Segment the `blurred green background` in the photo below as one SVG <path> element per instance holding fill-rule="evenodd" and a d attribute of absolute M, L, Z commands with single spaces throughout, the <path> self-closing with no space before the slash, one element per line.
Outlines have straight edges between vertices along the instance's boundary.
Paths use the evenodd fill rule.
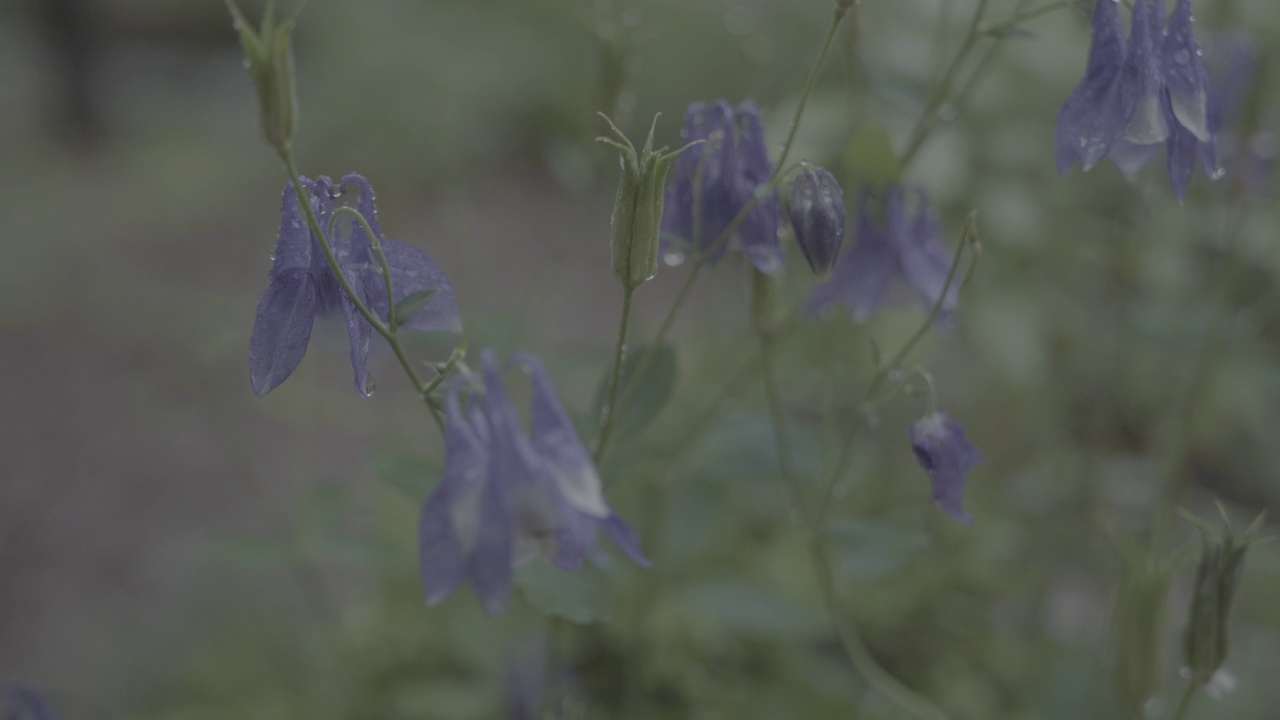
<path fill-rule="evenodd" d="M 276 230 L 283 171 L 257 133 L 253 91 L 223 4 L 212 0 L 20 0 L 0 7 L 0 504 L 0 678 L 35 678 L 67 718 L 502 718 L 507 669 L 547 626 L 521 599 L 503 620 L 486 620 L 466 589 L 437 608 L 422 605 L 414 548 L 418 507 L 439 476 L 439 439 L 386 352 L 373 358 L 379 393 L 367 402 L 352 396 L 341 330 L 322 330 L 298 372 L 263 401 L 251 395 L 246 347 Z M 978 208 L 985 253 L 953 334 L 932 334 L 918 355 L 938 380 L 942 408 L 961 421 L 988 461 L 969 476 L 973 526 L 959 526 L 933 507 L 902 428 L 921 412 L 918 398 L 898 403 L 860 440 L 853 474 L 837 491 L 836 576 L 873 653 L 890 671 L 959 718 L 1117 718 L 1107 620 L 1125 567 L 1111 535 L 1141 543 L 1171 487 L 1181 505 L 1210 520 L 1218 497 L 1239 525 L 1280 504 L 1280 211 L 1274 195 L 1244 196 L 1234 174 L 1215 184 L 1197 176 L 1185 205 L 1173 201 L 1161 158 L 1132 182 L 1107 165 L 1062 179 L 1053 171 L 1053 122 L 1084 68 L 1090 2 L 1031 20 L 1000 40 L 981 39 L 974 59 L 999 42 L 967 101 L 939 107 L 936 128 L 905 173 L 937 202 L 949 242 L 967 211 Z M 603 110 L 634 137 L 660 111 L 659 140 L 675 145 L 684 105 L 703 98 L 756 99 L 778 148 L 831 11 L 827 0 L 311 0 L 295 34 L 302 120 L 296 149 L 303 174 L 364 173 L 378 189 L 383 230 L 429 251 L 453 280 L 471 348 L 526 349 L 544 357 L 571 407 L 585 416 L 609 357 L 620 300 L 609 266 L 608 221 L 617 169 L 595 112 Z M 616 564 L 589 573 L 586 604 L 565 610 L 610 621 L 561 632 L 584 717 L 891 718 L 900 714 L 847 667 L 823 611 L 798 527 L 787 519 L 758 383 L 745 383 L 690 452 L 675 454 L 683 431 L 751 348 L 743 264 L 731 258 L 706 278 L 675 331 L 680 381 L 672 403 L 644 433 L 624 440 L 602 470 L 611 500 L 640 530 L 658 569 L 647 575 Z M 853 193 L 850 146 L 859 127 L 884 125 L 899 151 L 967 31 L 973 0 L 863 0 L 844 27 L 803 122 L 794 155 L 830 166 Z M 785 392 L 803 472 L 816 478 L 835 452 L 829 415 L 850 411 L 870 370 L 869 338 L 892 349 L 920 323 L 920 312 L 899 308 L 860 328 L 843 317 L 805 327 L 787 343 Z M 1280 711 L 1280 542 L 1251 550 L 1234 619 L 1227 693 L 1197 697 L 1191 718 L 1275 718 Z M 1270 58 L 1280 43 L 1280 11 L 1271 0 L 1196 0 L 1200 35 L 1236 27 Z M 1180 691 L 1178 633 L 1188 603 L 1189 564 L 1172 583 L 1160 714 Z M 1259 149 L 1275 154 L 1280 73 L 1263 73 L 1245 122 Z M 685 271 L 667 267 L 638 293 L 637 343 L 652 336 Z M 787 293 L 800 298 L 812 282 L 793 247 Z M 1155 551 L 1162 558 L 1196 537 L 1181 520 Z M 443 360 L 453 339 L 433 336 L 414 343 L 420 356 Z M 993 0 L 988 17 L 996 22 L 1014 13 L 1014 0 Z"/>

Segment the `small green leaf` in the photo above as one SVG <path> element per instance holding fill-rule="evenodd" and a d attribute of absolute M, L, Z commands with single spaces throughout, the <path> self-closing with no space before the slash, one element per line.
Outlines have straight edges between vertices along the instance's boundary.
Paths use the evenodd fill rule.
<path fill-rule="evenodd" d="M 404 325 L 426 306 L 430 303 L 437 293 L 437 289 L 427 289 L 412 293 L 397 303 L 395 311 L 396 322 L 400 325 Z"/>
<path fill-rule="evenodd" d="M 613 592 L 610 580 L 603 571 L 589 563 L 574 571 L 562 570 L 546 560 L 539 559 L 523 568 L 518 574 L 517 584 L 525 600 L 536 609 L 550 616 L 558 617 L 576 624 L 586 624 L 608 620 L 612 614 Z"/>
<path fill-rule="evenodd" d="M 650 349 L 646 346 L 637 346 L 629 350 L 625 356 L 619 382 L 619 408 L 614 409 L 614 438 L 622 438 L 640 432 L 654 420 L 670 400 L 676 387 L 678 374 L 678 359 L 673 347 L 665 344 L 657 348 L 651 361 L 645 359 Z M 604 405 L 607 401 L 612 371 L 611 367 L 606 369 L 596 392 L 593 417 L 602 417 Z M 632 381 L 642 364 L 647 364 L 647 368 L 636 386 L 632 387 Z"/>
<path fill-rule="evenodd" d="M 401 451 L 376 450 L 369 453 L 368 459 L 378 477 L 413 501 L 422 502 L 438 482 L 441 476 L 442 470 L 439 463 L 411 452 Z"/>
<path fill-rule="evenodd" d="M 900 162 L 893 150 L 889 135 L 884 128 L 876 125 L 868 125 L 858 131 L 847 153 L 847 162 L 852 174 L 857 178 L 867 183 L 882 186 L 898 182 L 901 172 Z"/>

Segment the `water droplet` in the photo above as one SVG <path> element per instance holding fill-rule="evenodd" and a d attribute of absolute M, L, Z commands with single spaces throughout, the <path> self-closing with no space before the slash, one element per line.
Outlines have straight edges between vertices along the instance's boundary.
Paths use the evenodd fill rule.
<path fill-rule="evenodd" d="M 663 254 L 663 260 L 665 264 L 671 267 L 677 267 L 683 264 L 686 258 L 683 253 L 676 251 L 671 251 Z"/>
<path fill-rule="evenodd" d="M 1218 167 L 1209 174 L 1211 180 L 1218 180 L 1222 178 L 1226 173 L 1226 169 L 1222 167 Z"/>
<path fill-rule="evenodd" d="M 639 27 L 643 19 L 643 16 L 640 10 L 636 8 L 629 8 L 622 13 L 622 22 L 626 27 L 631 28 Z"/>
<path fill-rule="evenodd" d="M 294 229 L 299 229 L 301 226 L 301 222 L 297 217 L 291 220 L 290 226 Z"/>

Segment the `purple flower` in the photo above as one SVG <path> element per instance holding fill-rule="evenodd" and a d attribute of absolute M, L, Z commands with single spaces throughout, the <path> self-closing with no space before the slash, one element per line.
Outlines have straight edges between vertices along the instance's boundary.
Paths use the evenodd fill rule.
<path fill-rule="evenodd" d="M 846 217 L 843 192 L 835 178 L 827 170 L 806 166 L 796 178 L 789 199 L 789 214 L 797 242 L 807 262 L 816 276 L 823 279 L 830 275 L 844 240 Z"/>
<path fill-rule="evenodd" d="M 1206 73 L 1193 34 L 1190 0 L 1178 0 L 1166 28 L 1164 0 L 1135 0 L 1127 42 L 1118 3 L 1113 0 L 1098 0 L 1094 10 L 1091 47 L 1084 78 L 1065 102 L 1059 114 L 1055 140 L 1055 151 L 1059 172 L 1065 175 L 1076 162 L 1087 171 L 1108 156 L 1125 175 L 1134 175 L 1153 159 L 1161 143 L 1165 145 L 1168 170 L 1175 195 L 1182 200 L 1197 162 L 1202 162 L 1210 177 L 1220 176 L 1208 114 L 1209 94 Z"/>
<path fill-rule="evenodd" d="M 1216 142 L 1222 167 L 1228 168 L 1244 189 L 1255 196 L 1265 196 L 1269 194 L 1277 156 L 1275 133 L 1265 129 L 1254 129 L 1250 136 L 1251 119 L 1248 114 L 1252 100 L 1259 91 L 1259 54 L 1256 46 L 1240 32 L 1226 32 L 1211 38 L 1206 42 L 1205 57 L 1209 83 L 1208 123 Z"/>
<path fill-rule="evenodd" d="M 485 610 L 494 616 L 504 611 L 511 591 L 513 570 L 543 555 L 562 568 L 576 570 L 591 551 L 601 530 L 638 564 L 649 567 L 635 534 L 604 500 L 599 475 L 539 361 L 522 353 L 511 360 L 532 377 L 531 432 L 526 436 L 506 389 L 496 357 L 487 349 L 482 355 L 483 394 L 463 409 L 456 386 L 446 396 L 446 449 L 443 481 L 425 504 L 420 525 L 421 570 L 428 603 L 437 603 L 450 596 L 468 577 Z"/>
<path fill-rule="evenodd" d="M 844 303 L 856 322 L 866 322 L 877 313 L 897 281 L 904 280 L 925 307 L 932 307 L 942 295 L 953 257 L 943 245 L 934 213 L 924 192 L 916 189 L 915 213 L 908 217 L 903 187 L 892 185 L 878 198 L 865 189 L 859 199 L 853 247 L 839 257 L 829 280 L 815 288 L 806 304 L 809 314 L 820 314 L 837 302 Z M 941 307 L 940 319 L 948 324 L 958 305 L 958 282 L 953 280 Z M 878 200 L 883 221 L 878 223 L 873 202 Z"/>
<path fill-rule="evenodd" d="M 928 474 L 932 482 L 932 500 L 959 522 L 967 524 L 972 522 L 971 516 L 963 510 L 962 504 L 965 485 L 965 473 L 983 461 L 983 453 L 968 442 L 961 426 L 944 413 L 934 412 L 909 425 L 909 432 L 914 453 L 921 466 Z"/>
<path fill-rule="evenodd" d="M 707 253 L 733 220 L 760 191 L 764 194 L 727 243 L 714 248 L 712 259 L 718 259 L 729 246 L 738 249 L 762 272 L 771 274 L 782 268 L 785 257 L 778 239 L 780 207 L 776 191 L 765 187 L 773 173 L 759 111 L 753 103 L 743 102 L 736 110 L 724 100 L 712 104 L 694 103 L 688 107 L 682 136 L 687 142 L 704 141 L 684 152 L 677 161 L 674 183 L 667 188 L 661 232 L 668 250 Z"/>
<path fill-rule="evenodd" d="M 266 291 L 261 296 L 250 341 L 250 371 L 253 390 L 261 398 L 290 376 L 306 352 L 315 318 L 342 313 L 347 328 L 356 389 L 363 397 L 372 394 L 366 364 L 372 328 L 344 293 L 323 252 L 319 239 L 310 230 L 292 183 L 284 189 L 280 229 Z M 343 178 L 337 189 L 327 177 L 302 181 L 320 224 L 326 229 L 336 206 L 335 201 L 353 184 L 361 190 L 357 208 L 378 235 L 389 265 L 396 303 L 415 293 L 432 290 L 436 295 L 411 318 L 397 318 L 406 329 L 458 331 L 462 329 L 452 288 L 437 264 L 418 247 L 381 238 L 372 188 L 364 178 L 353 173 Z M 344 275 L 359 298 L 385 322 L 390 314 L 380 264 L 372 253 L 372 241 L 358 221 L 336 223 L 330 244 Z"/>
<path fill-rule="evenodd" d="M 14 682 L 9 685 L 0 697 L 0 720 L 55 720 L 56 716 L 41 692 L 33 686 L 19 682 Z"/>

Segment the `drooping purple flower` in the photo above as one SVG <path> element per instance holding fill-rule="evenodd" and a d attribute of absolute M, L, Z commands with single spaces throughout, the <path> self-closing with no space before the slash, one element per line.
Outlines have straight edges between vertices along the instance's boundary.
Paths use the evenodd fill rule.
<path fill-rule="evenodd" d="M 267 288 L 260 299 L 250 342 L 250 371 L 253 390 L 260 397 L 274 389 L 295 370 L 306 352 L 315 318 L 342 313 L 347 328 L 357 393 L 368 397 L 371 391 L 366 362 L 373 329 L 342 289 L 326 258 L 318 238 L 310 229 L 292 183 L 283 192 L 280 229 Z M 388 262 L 396 303 L 422 291 L 435 291 L 433 297 L 411 318 L 397 318 L 404 329 L 454 331 L 461 329 L 455 297 L 448 280 L 432 259 L 417 247 L 382 238 L 377 222 L 373 191 L 366 179 L 354 173 L 343 178 L 338 188 L 326 177 L 302 182 L 321 227 L 327 229 L 337 201 L 352 184 L 361 191 L 357 206 L 379 238 Z M 346 280 L 363 303 L 386 322 L 390 312 L 380 262 L 373 256 L 371 239 L 358 221 L 336 223 L 330 245 Z"/>
<path fill-rule="evenodd" d="M 953 258 L 943 244 L 934 212 L 924 192 L 917 189 L 914 213 L 908 214 L 904 188 L 895 185 L 887 187 L 878 198 L 870 189 L 864 190 L 859 199 L 853 247 L 839 257 L 830 278 L 815 288 L 805 306 L 810 315 L 819 314 L 838 302 L 846 306 L 855 321 L 861 323 L 870 320 L 885 302 L 895 284 L 905 281 L 925 308 L 930 308 L 942 297 Z M 958 282 L 954 277 L 940 308 L 939 321 L 949 324 L 958 306 Z M 877 209 L 882 219 L 877 221 Z"/>
<path fill-rule="evenodd" d="M 55 720 L 56 716 L 42 693 L 32 685 L 21 682 L 15 682 L 10 684 L 0 696 L 0 720 Z"/>
<path fill-rule="evenodd" d="M 844 240 L 846 215 L 843 192 L 835 178 L 826 169 L 807 166 L 796 177 L 789 199 L 789 214 L 797 242 L 807 262 L 816 276 L 824 279 L 830 275 Z"/>
<path fill-rule="evenodd" d="M 534 357 L 520 353 L 511 362 L 528 372 L 532 385 L 530 434 L 526 434 L 507 392 L 496 357 L 489 350 L 482 353 L 483 397 L 473 398 L 465 412 L 454 387 L 446 397 L 446 449 L 443 481 L 424 506 L 420 527 L 421 570 L 428 603 L 442 602 L 469 578 L 485 610 L 494 616 L 504 611 L 510 594 L 513 570 L 539 557 L 547 557 L 563 569 L 577 569 L 591 552 L 601 529 L 640 566 L 649 566 L 634 533 L 606 502 L 595 466 L 568 418 L 542 365 Z"/>
<path fill-rule="evenodd" d="M 972 518 L 963 508 L 963 498 L 967 472 L 983 461 L 983 455 L 978 449 L 968 442 L 961 425 L 942 412 L 934 412 L 909 425 L 909 433 L 914 453 L 919 463 L 929 476 L 932 483 L 932 500 L 959 522 L 967 524 L 972 522 Z"/>
<path fill-rule="evenodd" d="M 684 151 L 677 162 L 673 184 L 667 188 L 661 234 L 669 252 L 709 253 L 712 260 L 719 259 L 728 248 L 738 248 L 760 271 L 771 274 L 781 268 L 785 257 L 778 240 L 780 205 L 776 191 L 766 186 L 774 168 L 769 159 L 764 127 L 758 110 L 753 103 L 744 102 L 735 110 L 728 102 L 721 100 L 711 104 L 695 103 L 688 107 L 682 137 L 689 142 L 703 141 Z M 760 198 L 727 242 L 716 245 L 717 240 L 759 192 Z"/>
<path fill-rule="evenodd" d="M 1123 174 L 1133 176 L 1155 157 L 1161 143 L 1165 146 L 1168 171 L 1176 198 L 1182 200 L 1197 162 L 1202 164 L 1211 178 L 1220 177 L 1212 127 L 1208 114 L 1210 103 L 1207 77 L 1193 33 L 1190 0 L 1178 0 L 1166 26 L 1165 0 L 1135 0 L 1128 40 L 1124 39 L 1118 3 L 1113 0 L 1098 0 L 1095 6 L 1091 47 L 1085 77 L 1060 110 L 1055 142 L 1058 170 L 1065 175 L 1077 161 L 1086 172 L 1104 157 L 1110 157 Z"/>
<path fill-rule="evenodd" d="M 1224 32 L 1210 38 L 1205 44 L 1205 59 L 1209 82 L 1208 120 L 1210 132 L 1214 135 L 1221 164 L 1249 194 L 1261 197 L 1269 194 L 1277 158 L 1277 147 L 1274 122 L 1249 116 L 1253 99 L 1259 91 L 1259 53 L 1257 48 L 1242 32 Z"/>

